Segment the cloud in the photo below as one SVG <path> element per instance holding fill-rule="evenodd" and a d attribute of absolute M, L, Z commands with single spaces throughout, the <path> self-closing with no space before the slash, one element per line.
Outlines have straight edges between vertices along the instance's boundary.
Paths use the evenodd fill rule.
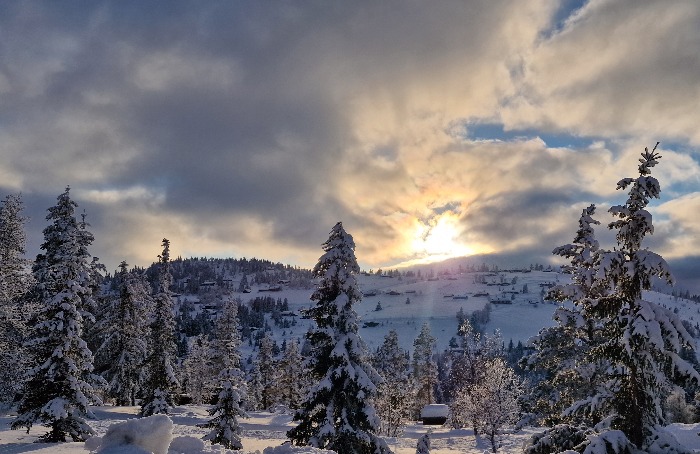
<path fill-rule="evenodd" d="M 429 237 L 431 229 L 454 233 L 459 246 L 479 252 L 547 256 L 554 246 L 570 241 L 581 209 L 590 203 L 609 204 L 625 196 L 615 192 L 617 179 L 633 175 L 641 148 L 667 136 L 682 144 L 697 143 L 697 112 L 689 110 L 697 88 L 695 54 L 697 10 L 690 2 L 662 9 L 660 3 L 626 5 L 633 20 L 611 2 L 589 2 L 559 30 L 551 33 L 561 5 L 550 1 L 521 2 L 499 0 L 488 2 L 360 2 L 318 5 L 299 2 L 272 5 L 259 2 L 197 4 L 173 1 L 156 9 L 138 2 L 104 2 L 81 8 L 59 7 L 50 3 L 11 3 L 0 8 L 0 103 L 0 177 L 3 191 L 22 191 L 44 210 L 69 183 L 78 202 L 87 211 L 96 236 L 95 252 L 113 267 L 123 259 L 138 265 L 155 260 L 163 236 L 171 239 L 174 255 L 253 255 L 312 267 L 330 228 L 340 219 L 356 239 L 358 257 L 365 266 L 391 266 L 426 254 L 417 238 Z M 699 168 L 690 150 L 667 148 L 657 174 L 668 194 L 683 195 L 696 180 Z M 470 140 L 469 128 L 483 122 L 502 123 L 508 128 L 528 128 L 536 133 L 499 140 Z M 547 131 L 597 138 L 590 146 L 549 147 L 536 132 Z M 32 222 L 33 236 L 40 236 L 41 222 Z M 658 244 L 669 245 L 662 227 Z M 679 207 L 669 205 L 668 220 Z"/>
<path fill-rule="evenodd" d="M 655 222 L 656 230 L 655 234 L 663 234 L 665 240 L 663 246 L 663 255 L 669 259 L 677 259 L 688 255 L 688 251 L 697 251 L 700 247 L 700 192 L 692 192 L 661 204 L 654 211 L 665 218 L 659 222 Z"/>
<path fill-rule="evenodd" d="M 514 129 L 531 127 L 570 131 L 575 134 L 592 135 L 650 137 L 660 140 L 671 139 L 700 144 L 700 133 L 696 126 L 700 118 L 696 103 L 700 88 L 697 74 L 700 69 L 700 55 L 695 51 L 700 45 L 700 9 L 694 1 L 675 2 L 673 7 L 661 0 L 648 2 L 595 0 L 588 2 L 566 22 L 562 30 L 550 36 L 546 36 L 524 57 L 519 84 L 522 90 L 509 100 L 501 116 L 507 126 Z"/>

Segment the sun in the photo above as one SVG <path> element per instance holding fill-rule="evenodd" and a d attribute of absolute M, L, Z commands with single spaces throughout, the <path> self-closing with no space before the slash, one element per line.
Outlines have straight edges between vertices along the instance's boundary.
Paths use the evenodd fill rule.
<path fill-rule="evenodd" d="M 420 223 L 415 234 L 412 247 L 417 256 L 422 256 L 425 261 L 430 262 L 447 259 L 453 257 L 466 256 L 474 254 L 474 250 L 470 247 L 459 242 L 460 230 L 456 216 L 446 213 L 428 223 Z"/>

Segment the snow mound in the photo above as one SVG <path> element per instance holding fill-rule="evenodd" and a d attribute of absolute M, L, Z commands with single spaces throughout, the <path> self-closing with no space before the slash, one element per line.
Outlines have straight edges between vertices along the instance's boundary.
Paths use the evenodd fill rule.
<path fill-rule="evenodd" d="M 84 442 L 84 449 L 90 451 L 95 451 L 100 448 L 102 441 L 103 438 L 100 436 L 93 436 L 89 438 Z"/>
<path fill-rule="evenodd" d="M 263 454 L 336 454 L 335 451 L 326 450 L 309 447 L 304 447 L 294 446 L 288 443 L 283 444 L 283 445 L 275 447 L 268 447 L 263 450 Z"/>
<path fill-rule="evenodd" d="M 100 454 L 153 454 L 149 451 L 147 451 L 140 447 L 135 445 L 122 445 L 120 446 L 113 446 L 99 451 Z"/>
<path fill-rule="evenodd" d="M 205 450 L 205 444 L 201 439 L 189 436 L 182 436 L 173 438 L 170 444 L 169 449 L 169 454 L 191 454 L 200 453 Z"/>
<path fill-rule="evenodd" d="M 167 415 L 154 415 L 144 418 L 131 420 L 111 425 L 102 439 L 96 454 L 168 454 L 168 449 L 173 438 L 173 423 Z"/>

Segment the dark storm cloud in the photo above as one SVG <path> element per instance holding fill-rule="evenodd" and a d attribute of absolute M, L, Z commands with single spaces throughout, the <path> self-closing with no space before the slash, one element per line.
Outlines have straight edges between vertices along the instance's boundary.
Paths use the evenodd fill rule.
<path fill-rule="evenodd" d="M 462 216 L 464 245 L 511 254 L 549 254 L 553 246 L 569 240 L 582 206 L 612 197 L 615 181 L 628 173 L 626 143 L 612 130 L 623 124 L 643 129 L 648 124 L 631 117 L 635 109 L 619 108 L 626 118 L 611 122 L 607 137 L 589 125 L 598 124 L 567 101 L 580 97 L 574 76 L 553 80 L 568 89 L 555 93 L 554 104 L 542 103 L 542 115 L 529 115 L 553 76 L 567 70 L 556 63 L 571 45 L 567 36 L 578 34 L 592 40 L 589 21 L 566 21 L 566 11 L 581 3 L 496 1 L 488 2 L 163 2 L 155 6 L 135 1 L 75 2 L 15 2 L 0 4 L 0 179 L 6 193 L 22 191 L 32 214 L 30 238 L 40 238 L 45 210 L 69 184 L 75 199 L 86 211 L 96 237 L 95 252 L 114 266 L 123 258 L 136 265 L 154 260 L 162 237 L 169 237 L 176 253 L 203 255 L 255 255 L 312 266 L 331 227 L 340 219 L 357 240 L 359 258 L 372 266 L 388 266 L 418 256 L 414 244 L 423 227 L 438 224 L 441 218 Z M 525 126 L 533 133 L 530 140 L 470 141 L 454 131 L 458 124 L 492 123 Z M 572 131 L 593 131 L 601 143 L 586 142 L 581 148 L 547 147 L 535 134 L 544 127 L 565 135 Z M 688 186 L 698 163 L 670 152 L 667 179 Z M 673 84 L 660 79 L 670 71 L 645 75 L 678 97 Z M 596 84 L 594 94 L 611 93 L 626 80 L 610 76 L 608 92 Z M 619 58 L 617 74 L 630 74 L 636 67 Z M 682 67 L 678 79 L 692 89 L 688 68 Z M 681 66 L 684 53 L 661 60 Z M 683 42 L 694 42 L 695 34 L 687 34 Z M 585 87 L 596 77 L 586 73 Z M 569 128 L 573 116 L 581 127 Z M 684 216 L 683 226 L 694 221 Z"/>
<path fill-rule="evenodd" d="M 56 166 L 58 160 L 80 160 L 86 173 L 101 172 L 99 179 L 84 175 L 88 188 L 126 188 L 133 185 L 144 185 L 164 192 L 164 210 L 215 222 L 231 213 L 252 213 L 273 223 L 278 231 L 294 231 L 287 226 L 310 225 L 329 201 L 314 197 L 340 152 L 344 136 L 339 119 L 343 116 L 330 103 L 324 88 L 305 76 L 306 69 L 295 64 L 299 36 L 307 31 L 299 22 L 308 19 L 321 24 L 322 16 L 300 17 L 293 11 L 261 10 L 255 3 L 217 6 L 207 12 L 172 2 L 161 12 L 130 3 L 104 3 L 93 9 L 81 9 L 79 14 L 43 3 L 24 10 L 18 5 L 6 14 L 6 21 L 31 27 L 45 39 L 58 35 L 65 39 L 67 48 L 56 71 L 49 68 L 34 102 L 42 109 L 27 104 L 28 87 L 16 104 L 35 129 L 41 130 L 31 142 L 40 160 L 20 156 L 16 169 L 28 173 L 38 165 Z M 56 123 L 57 117 L 75 115 L 75 123 L 92 122 L 98 124 L 75 139 Z M 59 182 L 70 178 L 67 170 L 65 176 L 53 174 L 55 181 L 44 182 L 40 190 L 60 192 Z M 101 161 L 110 161 L 114 155 L 125 155 L 123 165 L 112 165 L 100 172 Z M 50 45 L 35 38 L 36 54 L 52 51 Z M 100 123 L 108 124 L 108 131 L 101 130 Z M 304 240 L 303 233 L 293 239 Z"/>
<path fill-rule="evenodd" d="M 512 255 L 516 250 L 519 255 L 536 252 L 538 256 L 547 256 L 555 246 L 571 241 L 577 227 L 577 216 L 581 212 L 571 206 L 587 198 L 591 198 L 591 194 L 555 192 L 537 188 L 481 201 L 471 207 L 462 220 L 469 227 L 465 232 L 472 240 L 480 238 L 498 245 L 498 250 L 506 251 Z M 562 217 L 563 221 L 553 221 Z"/>
<path fill-rule="evenodd" d="M 670 260 L 669 265 L 676 282 L 681 284 L 681 289 L 687 290 L 696 295 L 700 295 L 700 273 L 697 272 L 700 270 L 700 256 L 689 256 L 681 258 Z"/>

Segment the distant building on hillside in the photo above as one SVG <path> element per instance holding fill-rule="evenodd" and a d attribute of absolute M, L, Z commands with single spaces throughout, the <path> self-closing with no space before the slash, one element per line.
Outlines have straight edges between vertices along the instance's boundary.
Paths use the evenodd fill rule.
<path fill-rule="evenodd" d="M 512 304 L 512 299 L 505 295 L 501 295 L 499 296 L 490 296 L 489 298 L 489 302 L 493 304 Z"/>

